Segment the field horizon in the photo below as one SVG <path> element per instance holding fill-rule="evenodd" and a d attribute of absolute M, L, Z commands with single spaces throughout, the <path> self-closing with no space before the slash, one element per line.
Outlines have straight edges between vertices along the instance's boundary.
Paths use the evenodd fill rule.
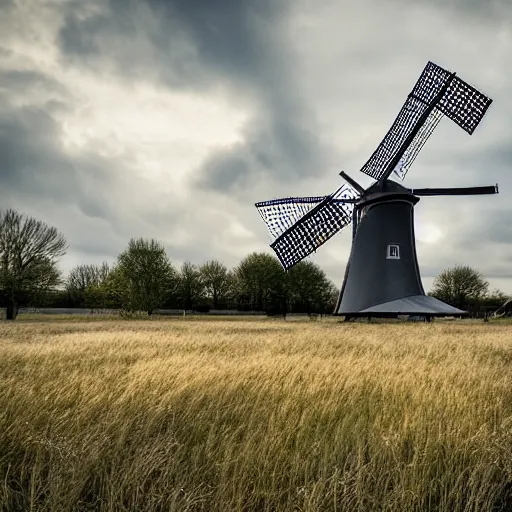
<path fill-rule="evenodd" d="M 512 324 L 505 322 L 448 321 L 429 323 L 341 323 L 336 319 L 286 321 L 266 318 L 168 317 L 146 320 L 88 317 L 70 318 L 23 315 L 15 323 L 0 322 L 0 509 L 44 511 L 399 511 L 512 511 Z"/>

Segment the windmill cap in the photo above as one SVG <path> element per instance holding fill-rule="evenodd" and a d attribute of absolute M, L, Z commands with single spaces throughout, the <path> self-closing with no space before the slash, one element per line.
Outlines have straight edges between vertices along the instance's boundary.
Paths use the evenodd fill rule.
<path fill-rule="evenodd" d="M 382 182 L 377 182 L 368 188 L 357 204 L 358 207 L 366 206 L 374 203 L 387 201 L 398 200 L 398 199 L 407 201 L 414 205 L 419 201 L 419 198 L 414 195 L 411 190 L 389 179 Z"/>

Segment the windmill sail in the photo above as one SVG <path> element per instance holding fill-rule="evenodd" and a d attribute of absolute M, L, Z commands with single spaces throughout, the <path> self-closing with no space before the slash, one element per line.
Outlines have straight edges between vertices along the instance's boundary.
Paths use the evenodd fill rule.
<path fill-rule="evenodd" d="M 352 218 L 353 204 L 345 201 L 353 201 L 358 197 L 358 193 L 349 184 L 345 184 L 330 196 L 302 198 L 287 198 L 263 202 L 256 205 L 272 236 L 277 237 L 271 245 L 285 270 L 290 268 L 313 252 L 340 230 L 351 222 Z"/>
<path fill-rule="evenodd" d="M 275 239 L 294 224 L 318 204 L 325 200 L 327 196 L 319 196 L 315 197 L 292 197 L 260 202 L 255 204 L 262 218 L 266 224 L 271 237 Z"/>
<path fill-rule="evenodd" d="M 493 101 L 450 72 L 429 61 L 423 71 L 387 134 L 370 158 L 360 170 L 378 181 L 387 177 L 393 172 L 402 179 L 403 178 L 444 114 L 455 122 L 468 133 L 472 134 Z"/>
<path fill-rule="evenodd" d="M 439 110 L 434 109 L 427 118 L 424 124 L 422 124 L 419 130 L 405 150 L 399 162 L 393 171 L 402 181 L 422 148 L 432 133 L 443 116 Z"/>

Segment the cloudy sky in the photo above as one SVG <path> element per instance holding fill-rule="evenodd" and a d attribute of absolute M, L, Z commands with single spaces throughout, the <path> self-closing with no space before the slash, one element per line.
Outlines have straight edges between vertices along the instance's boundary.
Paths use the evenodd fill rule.
<path fill-rule="evenodd" d="M 495 101 L 472 137 L 444 118 L 404 180 L 409 187 L 500 185 L 499 196 L 423 198 L 415 209 L 418 255 L 425 287 L 429 290 L 433 277 L 449 265 L 466 264 L 476 267 L 496 286 L 512 295 L 512 1 L 501 0 L 229 0 L 0 0 L 0 208 L 12 207 L 57 227 L 67 237 L 70 247 L 61 264 L 64 273 L 78 263 L 112 262 L 132 237 L 155 237 L 162 241 L 177 266 L 187 259 L 197 264 L 214 257 L 233 267 L 251 251 L 269 251 L 269 235 L 253 203 L 289 195 L 325 195 L 340 186 L 342 169 L 368 186 L 372 181 L 359 171 L 388 129 L 428 60 L 455 72 Z M 312 257 L 340 287 L 350 247 L 350 230 L 331 239 Z"/>

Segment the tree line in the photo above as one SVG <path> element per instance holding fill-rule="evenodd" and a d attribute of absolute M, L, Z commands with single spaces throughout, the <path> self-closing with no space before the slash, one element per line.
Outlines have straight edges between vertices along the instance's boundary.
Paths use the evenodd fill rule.
<path fill-rule="evenodd" d="M 235 309 L 243 311 L 263 311 L 268 314 L 307 313 L 333 313 L 339 291 L 317 264 L 304 260 L 285 273 L 276 257 L 265 253 L 251 253 L 232 269 L 213 259 L 198 266 L 188 261 L 178 268 L 170 261 L 162 244 L 156 239 L 131 239 L 126 248 L 112 265 L 105 262 L 100 265 L 84 264 L 74 267 L 64 280 L 57 261 L 65 254 L 68 247 L 65 237 L 54 227 L 10 209 L 0 212 L 0 307 L 6 308 L 6 318 L 14 320 L 21 306 L 117 309 L 130 313 L 143 311 L 149 315 L 161 308 L 193 310 L 206 313 L 210 309 Z M 508 298 L 499 290 L 489 291 L 489 284 L 479 272 L 467 266 L 456 266 L 441 273 L 436 279 L 430 294 L 449 304 L 477 315 L 484 310 L 497 309 Z"/>
<path fill-rule="evenodd" d="M 254 253 L 247 256 L 234 269 L 229 269 L 222 263 L 213 259 L 198 266 L 186 260 L 178 269 L 171 262 L 162 244 L 156 239 L 132 239 L 113 265 L 105 262 L 101 265 L 81 264 L 72 269 L 64 280 L 58 267 L 58 259 L 65 254 L 67 247 L 65 237 L 54 228 L 11 209 L 0 213 L 0 306 L 5 307 L 7 319 L 14 319 L 20 306 L 68 307 L 118 309 L 128 312 L 144 312 L 150 315 L 157 309 L 163 308 L 192 310 L 205 312 L 211 309 L 237 309 L 243 311 L 264 311 L 268 314 L 307 313 L 332 313 L 339 292 L 319 266 L 312 262 L 304 261 L 285 273 L 276 257 L 264 253 Z"/>
<path fill-rule="evenodd" d="M 120 309 L 129 312 L 143 311 L 150 315 L 158 308 L 180 309 L 200 311 L 231 309 L 246 311 L 261 311 L 283 315 L 289 312 L 320 313 L 332 312 L 337 296 L 337 290 L 318 266 L 310 262 L 303 262 L 288 273 L 284 272 L 277 259 L 265 253 L 253 253 L 243 259 L 237 267 L 229 269 L 219 261 L 210 260 L 198 266 L 187 261 L 178 269 L 171 263 L 161 243 L 154 239 L 148 240 L 140 238 L 130 240 L 127 249 L 120 254 L 115 265 L 80 265 L 71 270 L 60 296 L 62 306 L 69 307 Z"/>

